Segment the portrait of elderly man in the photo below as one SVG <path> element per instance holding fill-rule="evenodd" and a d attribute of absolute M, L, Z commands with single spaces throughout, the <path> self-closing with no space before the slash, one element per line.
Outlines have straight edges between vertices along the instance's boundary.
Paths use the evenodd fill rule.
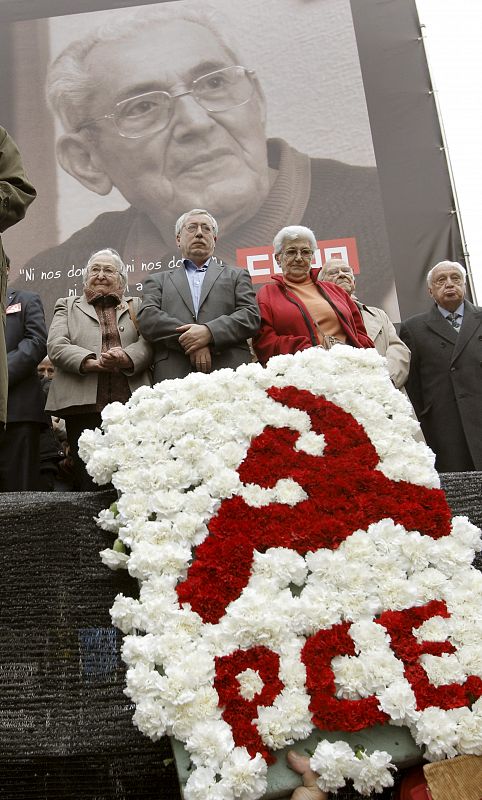
<path fill-rule="evenodd" d="M 402 322 L 399 334 L 411 350 L 411 364 L 406 388 L 419 420 L 427 443 L 436 454 L 435 467 L 440 472 L 482 470 L 482 309 L 466 299 L 466 270 L 458 262 L 442 261 L 434 266 L 427 274 L 428 291 L 434 301 L 429 312 L 416 315 Z"/>
<path fill-rule="evenodd" d="M 72 265 L 83 265 L 88 254 L 108 240 L 128 263 L 135 262 L 129 285 L 144 281 L 140 262 L 161 264 L 164 271 L 177 257 L 173 223 L 184 210 L 193 206 L 208 207 L 219 220 L 223 233 L 216 257 L 230 264 L 238 263 L 237 250 L 268 245 L 281 225 L 302 223 L 321 231 L 329 240 L 355 239 L 361 270 L 361 282 L 371 285 L 375 301 L 394 304 L 394 288 L 376 168 L 356 165 L 329 158 L 308 157 L 283 139 L 266 137 L 267 108 L 262 84 L 249 63 L 245 63 L 234 41 L 235 29 L 228 38 L 219 31 L 217 10 L 199 3 L 177 2 L 144 7 L 107 20 L 64 48 L 50 66 L 47 89 L 50 105 L 64 131 L 57 140 L 57 157 L 62 168 L 91 192 L 106 197 L 114 187 L 128 203 L 126 210 L 104 212 L 61 244 L 32 258 L 27 267 L 63 273 L 54 285 L 58 294 L 66 294 L 70 287 L 67 272 Z M 287 105 L 281 109 L 281 116 L 295 118 L 299 129 L 308 126 L 315 108 Z M 278 88 L 283 104 L 283 87 Z"/>
<path fill-rule="evenodd" d="M 175 225 L 176 238 L 182 259 L 182 267 L 152 276 L 145 282 L 143 302 L 138 313 L 138 321 L 142 335 L 154 345 L 154 382 L 166 379 L 186 377 L 192 371 L 208 372 L 226 367 L 235 368 L 252 360 L 247 340 L 257 333 L 260 319 L 250 276 L 246 270 L 219 264 L 212 258 L 218 234 L 218 223 L 210 213 L 203 209 L 193 209 L 180 216 Z"/>

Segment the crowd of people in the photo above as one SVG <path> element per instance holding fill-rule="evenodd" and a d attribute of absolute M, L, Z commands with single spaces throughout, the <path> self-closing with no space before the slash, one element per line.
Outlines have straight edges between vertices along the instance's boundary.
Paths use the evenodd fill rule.
<path fill-rule="evenodd" d="M 78 455 L 78 439 L 83 429 L 100 426 L 102 409 L 111 401 L 126 402 L 136 388 L 172 378 L 182 378 L 194 371 L 208 372 L 225 367 L 233 368 L 256 359 L 263 365 L 274 355 L 292 354 L 310 347 L 330 348 L 339 343 L 358 348 L 375 348 L 384 358 L 393 386 L 408 393 L 426 441 L 435 453 L 438 471 L 466 471 L 482 469 L 480 350 L 482 338 L 482 310 L 466 299 L 466 272 L 461 264 L 443 260 L 427 273 L 428 291 L 434 301 L 431 310 L 403 321 L 399 334 L 383 309 L 366 305 L 357 297 L 353 268 L 339 257 L 328 260 L 321 269 L 311 266 L 318 245 L 314 232 L 302 225 L 283 227 L 272 241 L 279 272 L 255 294 L 248 270 L 228 266 L 214 257 L 219 225 L 207 209 L 191 209 L 178 218 L 174 229 L 182 265 L 150 276 L 143 286 L 143 298 L 126 296 L 128 270 L 118 252 L 107 245 L 90 256 L 85 266 L 83 295 L 58 298 L 48 334 L 41 300 L 37 294 L 6 287 L 10 260 L 1 249 L 2 305 L 7 361 L 3 347 L 0 417 L 7 422 L 0 445 L 0 490 L 97 490 Z M 25 177 L 16 145 L 2 128 L 2 146 L 0 162 L 2 230 L 21 219 L 36 192 Z"/>

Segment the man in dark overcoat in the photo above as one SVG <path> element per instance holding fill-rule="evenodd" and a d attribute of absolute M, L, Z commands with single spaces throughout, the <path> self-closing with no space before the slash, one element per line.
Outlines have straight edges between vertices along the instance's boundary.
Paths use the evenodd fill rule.
<path fill-rule="evenodd" d="M 459 263 L 444 261 L 434 266 L 427 275 L 428 290 L 434 301 L 430 311 L 412 317 L 401 323 L 400 336 L 412 352 L 409 376 L 406 387 L 427 443 L 436 454 L 435 468 L 440 472 L 482 470 L 482 309 L 466 299 L 466 271 Z"/>

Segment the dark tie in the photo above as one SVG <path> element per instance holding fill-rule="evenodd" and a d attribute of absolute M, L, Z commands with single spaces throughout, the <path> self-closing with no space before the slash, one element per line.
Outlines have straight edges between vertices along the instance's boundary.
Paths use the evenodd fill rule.
<path fill-rule="evenodd" d="M 461 315 L 455 312 L 450 312 L 446 318 L 450 323 L 456 332 L 458 333 L 460 329 L 461 325 Z"/>

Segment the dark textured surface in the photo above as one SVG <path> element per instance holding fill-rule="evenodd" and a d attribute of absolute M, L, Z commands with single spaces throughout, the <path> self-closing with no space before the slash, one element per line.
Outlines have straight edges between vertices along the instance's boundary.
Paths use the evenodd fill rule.
<path fill-rule="evenodd" d="M 0 799 L 58 800 L 180 800 L 168 739 L 155 744 L 139 733 L 132 723 L 132 707 L 123 693 L 124 671 L 119 655 L 120 635 L 110 624 L 109 610 L 116 593 L 135 594 L 138 585 L 123 572 L 112 572 L 103 566 L 97 552 L 112 543 L 112 536 L 97 528 L 92 518 L 116 498 L 114 493 L 0 494 L 0 529 L 2 534 L 0 601 L 1 614 L 0 647 Z M 452 513 L 467 515 L 473 523 L 482 526 L 482 473 L 443 475 L 442 481 Z M 346 790 L 337 794 L 339 800 L 360 797 Z M 479 553 L 477 565 L 482 567 Z"/>
<path fill-rule="evenodd" d="M 441 475 L 441 483 L 446 495 L 447 501 L 454 515 L 461 515 L 466 516 L 473 524 L 482 529 L 482 472 L 473 472 L 469 473 L 446 473 Z M 482 552 L 478 552 L 475 557 L 474 564 L 478 569 L 482 570 Z"/>
<path fill-rule="evenodd" d="M 1 613 L 0 652 L 0 799 L 65 800 L 176 800 L 180 797 L 168 739 L 154 744 L 132 725 L 133 707 L 124 694 L 124 670 L 119 654 L 121 634 L 110 625 L 109 609 L 117 593 L 136 594 L 138 584 L 124 572 L 112 572 L 103 566 L 97 553 L 112 543 L 112 536 L 97 528 L 92 517 L 116 498 L 111 492 L 94 493 L 22 494 L 0 494 L 0 529 L 2 533 L 0 601 Z"/>

